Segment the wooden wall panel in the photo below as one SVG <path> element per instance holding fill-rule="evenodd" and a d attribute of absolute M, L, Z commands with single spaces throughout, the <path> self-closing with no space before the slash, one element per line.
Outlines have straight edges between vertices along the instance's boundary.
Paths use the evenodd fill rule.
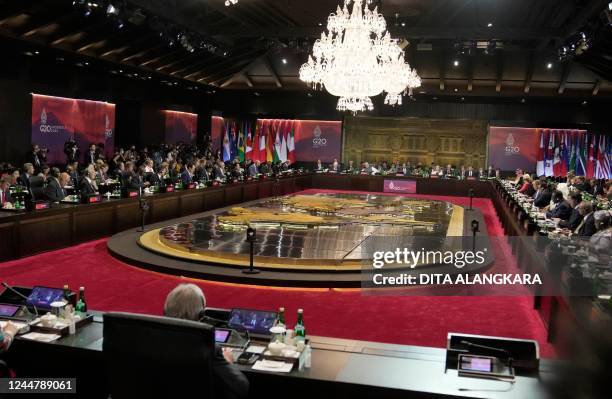
<path fill-rule="evenodd" d="M 477 167 L 485 167 L 486 155 L 487 122 L 479 120 L 460 120 L 416 118 L 368 117 L 346 117 L 345 122 L 345 139 L 343 151 L 343 162 L 347 163 L 352 160 L 358 163 L 364 161 L 373 162 L 398 160 L 402 162 L 421 163 L 428 165 L 433 162 L 442 165 L 451 164 L 459 167 L 463 165 Z"/>
<path fill-rule="evenodd" d="M 71 237 L 72 233 L 71 216 L 69 213 L 62 213 L 57 215 L 41 218 L 24 220 L 20 221 L 19 226 L 20 231 L 19 238 L 19 247 L 21 256 L 34 254 L 47 251 L 63 248 L 71 245 Z"/>
<path fill-rule="evenodd" d="M 15 242 L 14 238 L 15 230 L 15 223 L 0 223 L 0 261 L 6 261 L 15 257 Z"/>
<path fill-rule="evenodd" d="M 108 236 L 113 235 L 115 210 L 112 205 L 87 208 L 85 207 L 75 209 L 73 216 L 73 229 L 74 233 L 73 237 L 74 243 L 80 243 Z"/>

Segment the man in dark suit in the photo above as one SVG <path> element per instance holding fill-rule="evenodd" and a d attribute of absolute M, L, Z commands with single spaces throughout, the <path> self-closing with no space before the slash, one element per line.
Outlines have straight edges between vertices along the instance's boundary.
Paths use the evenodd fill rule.
<path fill-rule="evenodd" d="M 260 161 L 258 160 L 254 161 L 252 161 L 248 168 L 248 176 L 251 177 L 256 177 L 259 173 L 259 167 Z"/>
<path fill-rule="evenodd" d="M 552 219 L 569 220 L 572 212 L 572 208 L 569 203 L 569 202 L 564 199 L 561 191 L 556 190 L 552 196 L 552 201 L 555 205 L 553 209 L 546 212 L 546 218 Z"/>
<path fill-rule="evenodd" d="M 91 144 L 88 152 L 86 152 L 84 161 L 84 165 L 86 165 L 95 164 L 98 159 L 99 159 L 99 155 L 95 144 Z"/>
<path fill-rule="evenodd" d="M 535 194 L 533 205 L 539 208 L 543 208 L 549 205 L 552 197 L 552 194 L 548 187 L 548 184 L 545 182 L 541 182 L 539 190 Z"/>
<path fill-rule="evenodd" d="M 157 171 L 149 176 L 149 182 L 151 186 L 155 186 L 160 187 L 165 186 L 165 177 L 167 174 L 167 166 L 162 163 L 157 167 Z"/>
<path fill-rule="evenodd" d="M 143 187 L 143 181 L 140 175 L 134 171 L 134 164 L 131 160 L 125 163 L 125 170 L 121 177 L 121 183 L 123 188 L 134 189 L 138 189 Z"/>
<path fill-rule="evenodd" d="M 2 208 L 6 206 L 10 203 L 12 204 L 13 200 L 10 193 L 9 189 L 11 184 L 11 177 L 9 176 L 3 176 L 0 180 L 0 208 Z"/>
<path fill-rule="evenodd" d="M 30 191 L 30 179 L 34 174 L 34 166 L 30 163 L 25 163 L 23 167 L 23 173 L 21 173 L 19 178 L 18 181 L 19 184 L 27 188 L 28 191 Z"/>
<path fill-rule="evenodd" d="M 44 190 L 44 192 L 48 200 L 52 202 L 59 202 L 63 200 L 66 196 L 66 192 L 63 187 L 67 184 L 71 177 L 66 173 L 60 173 L 60 169 L 53 167 L 50 172 L 50 177 Z"/>
<path fill-rule="evenodd" d="M 181 179 L 184 187 L 185 186 L 186 186 L 192 183 L 193 183 L 193 178 L 195 170 L 195 166 L 194 164 L 190 162 L 185 167 L 185 168 L 181 174 Z"/>
<path fill-rule="evenodd" d="M 225 166 L 223 162 L 224 161 L 218 161 L 216 165 L 214 166 L 213 171 L 213 178 L 216 179 L 224 180 L 226 177 L 225 170 Z"/>
<path fill-rule="evenodd" d="M 81 179 L 79 187 L 79 191 L 82 196 L 86 196 L 98 194 L 98 189 L 97 184 L 95 180 L 96 176 L 96 173 L 93 165 L 90 165 L 85 172 L 85 176 Z"/>
<path fill-rule="evenodd" d="M 213 375 L 213 384 L 215 396 L 221 398 L 241 399 L 248 397 L 249 386 L 249 382 L 245 375 L 234 365 L 234 361 L 232 353 L 228 348 L 223 348 L 216 346 L 212 369 Z M 164 316 L 196 321 L 206 320 L 204 313 L 206 306 L 206 299 L 201 289 L 197 286 L 193 284 L 180 284 L 169 293 L 164 304 Z"/>
<path fill-rule="evenodd" d="M 32 145 L 32 146 L 31 150 L 26 153 L 25 161 L 28 163 L 32 164 L 35 168 L 36 170 L 40 170 L 41 167 L 43 163 L 41 157 L 39 145 L 36 144 Z"/>
<path fill-rule="evenodd" d="M 558 227 L 562 228 L 566 228 L 572 231 L 574 231 L 582 221 L 582 217 L 578 209 L 578 207 L 582 200 L 580 193 L 574 192 L 569 195 L 569 196 L 567 201 L 571 208 L 571 212 L 569 218 L 566 220 L 560 220 L 558 223 Z"/>
<path fill-rule="evenodd" d="M 597 230 L 595 225 L 595 221 L 593 209 L 592 204 L 586 201 L 581 203 L 578 209 L 582 217 L 582 221 L 576 229 L 575 232 L 578 236 L 583 237 L 589 237 L 593 235 Z"/>

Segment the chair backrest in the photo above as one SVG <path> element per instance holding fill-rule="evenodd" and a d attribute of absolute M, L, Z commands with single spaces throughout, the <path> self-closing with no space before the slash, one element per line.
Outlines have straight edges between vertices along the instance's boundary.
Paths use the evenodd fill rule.
<path fill-rule="evenodd" d="M 44 193 L 44 181 L 43 177 L 37 176 L 31 176 L 30 179 L 30 190 L 33 198 L 31 199 L 36 200 L 42 200 L 46 199 L 46 197 Z"/>
<path fill-rule="evenodd" d="M 124 313 L 106 313 L 104 317 L 103 336 L 103 349 L 110 386 L 112 399 L 144 397 L 166 398 L 214 398 L 212 378 L 212 364 L 214 356 L 214 329 L 206 324 L 192 321 L 163 317 Z"/>

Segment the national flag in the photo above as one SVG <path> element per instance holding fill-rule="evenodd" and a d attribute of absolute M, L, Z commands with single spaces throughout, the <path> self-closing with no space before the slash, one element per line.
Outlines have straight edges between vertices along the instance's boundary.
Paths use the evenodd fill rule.
<path fill-rule="evenodd" d="M 561 156 L 562 152 L 561 141 L 562 143 L 561 136 L 561 132 L 557 130 L 558 131 L 554 131 L 554 146 L 553 169 L 553 176 L 557 177 L 562 175 L 562 161 Z"/>
<path fill-rule="evenodd" d="M 275 163 L 280 161 L 281 160 L 280 156 L 281 150 L 281 142 L 279 132 L 280 129 L 277 128 L 275 135 L 274 143 L 273 162 Z"/>
<path fill-rule="evenodd" d="M 267 124 L 266 148 L 266 162 L 272 162 L 274 158 L 273 156 L 274 150 L 274 137 L 272 129 L 272 123 Z"/>
<path fill-rule="evenodd" d="M 569 137 L 570 146 L 569 157 L 568 171 L 573 171 L 575 174 L 576 170 L 577 153 L 576 150 L 576 142 L 580 135 L 580 131 L 572 131 Z"/>
<path fill-rule="evenodd" d="M 545 161 L 545 176 L 554 176 L 553 170 L 554 150 L 554 135 L 553 131 L 548 130 L 548 144 Z"/>
<path fill-rule="evenodd" d="M 242 125 L 237 134 L 238 135 L 237 140 L 237 157 L 239 158 L 240 162 L 244 162 L 245 158 L 245 154 L 244 135 L 244 125 Z"/>
<path fill-rule="evenodd" d="M 595 177 L 598 179 L 606 179 L 610 178 L 611 172 L 610 168 L 609 149 L 609 138 L 602 134 L 600 135 L 597 155 Z"/>
<path fill-rule="evenodd" d="M 264 129 L 263 121 L 259 126 L 259 158 L 260 162 L 266 162 L 267 158 L 267 148 L 266 141 L 267 139 L 266 132 Z"/>
<path fill-rule="evenodd" d="M 252 159 L 253 153 L 253 139 L 251 130 L 250 123 L 247 123 L 245 126 L 246 137 L 245 144 L 245 159 Z"/>
<path fill-rule="evenodd" d="M 544 131 L 541 129 L 539 130 L 540 134 L 540 143 L 537 162 L 536 171 L 537 176 L 544 176 L 545 174 L 545 159 L 546 155 L 545 146 L 545 136 Z"/>
<path fill-rule="evenodd" d="M 596 137 L 595 135 L 591 135 L 589 142 L 587 162 L 586 165 L 586 178 L 590 178 L 594 177 L 595 167 L 595 155 L 596 157 L 595 150 Z"/>
<path fill-rule="evenodd" d="M 288 133 L 289 121 L 285 121 L 284 126 L 280 133 L 281 135 L 281 140 L 279 157 L 282 162 L 288 161 L 287 160 L 287 137 Z"/>
<path fill-rule="evenodd" d="M 223 138 L 223 143 L 222 147 L 223 149 L 222 154 L 222 158 L 225 163 L 231 159 L 231 148 L 229 134 L 229 123 L 225 125 L 225 132 Z"/>
<path fill-rule="evenodd" d="M 569 150 L 570 143 L 569 139 L 571 132 L 567 130 L 563 131 L 561 146 L 561 176 L 566 176 L 568 172 L 569 168 L 569 154 L 570 148 Z"/>
<path fill-rule="evenodd" d="M 575 172 L 576 176 L 584 176 L 586 173 L 586 164 L 587 160 L 586 156 L 587 138 L 587 134 L 579 133 L 576 142 L 576 151 L 577 157 L 576 166 L 576 170 Z"/>
<path fill-rule="evenodd" d="M 288 160 L 290 164 L 294 164 L 295 162 L 295 145 L 294 128 L 292 125 L 292 128 L 289 133 L 288 136 L 287 142 Z"/>

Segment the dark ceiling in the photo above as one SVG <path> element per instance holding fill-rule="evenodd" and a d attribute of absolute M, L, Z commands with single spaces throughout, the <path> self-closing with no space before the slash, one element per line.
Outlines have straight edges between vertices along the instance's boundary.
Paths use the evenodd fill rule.
<path fill-rule="evenodd" d="M 210 85 L 224 88 L 258 90 L 277 89 L 308 90 L 307 86 L 297 78 L 298 69 L 305 60 L 314 40 L 320 36 L 327 17 L 342 0 L 240 0 L 237 4 L 226 7 L 223 0 L 93 0 L 89 3 L 82 0 L 0 0 L 0 35 L 24 43 L 24 52 L 51 48 L 55 51 L 76 54 L 86 60 L 104 63 L 116 71 L 166 77 L 170 81 L 184 81 L 196 85 Z M 609 0 L 383 0 L 377 2 L 385 16 L 392 35 L 409 43 L 406 49 L 407 59 L 423 79 L 421 95 L 525 96 L 612 97 L 612 26 L 604 19 Z M 558 57 L 558 50 L 578 32 L 586 32 L 591 47 L 582 54 L 562 61 Z M 119 12 L 109 16 L 106 11 L 111 2 Z"/>

